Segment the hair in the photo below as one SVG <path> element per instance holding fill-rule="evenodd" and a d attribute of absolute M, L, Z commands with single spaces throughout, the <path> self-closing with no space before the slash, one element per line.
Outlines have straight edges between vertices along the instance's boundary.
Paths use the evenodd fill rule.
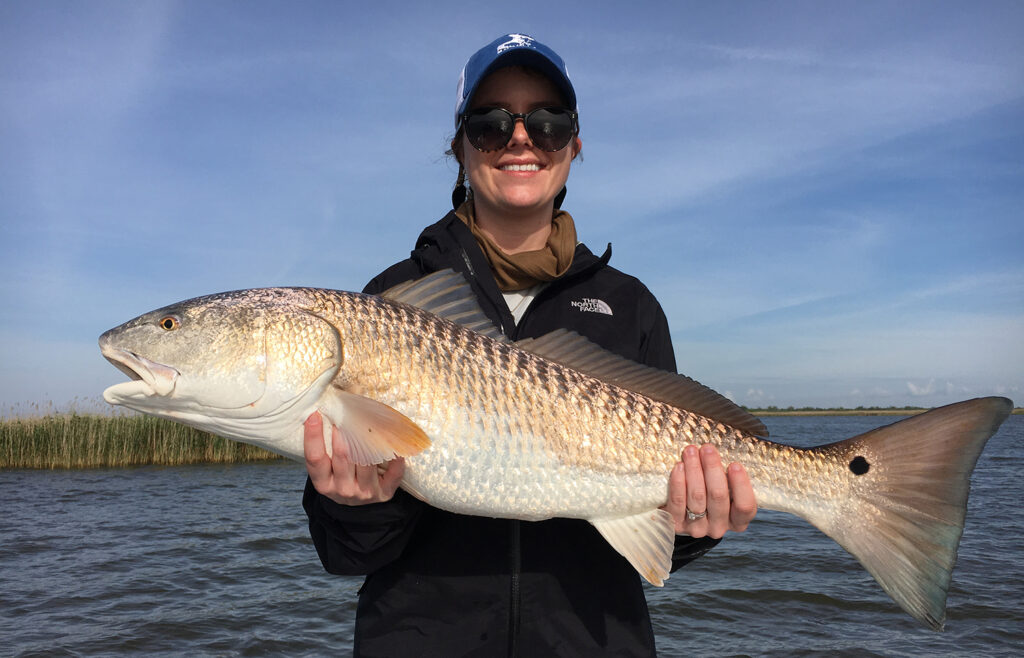
<path fill-rule="evenodd" d="M 445 157 L 454 158 L 461 168 L 463 157 L 463 138 L 464 130 L 460 122 L 460 124 L 455 133 L 450 140 L 449 147 L 444 153 Z"/>

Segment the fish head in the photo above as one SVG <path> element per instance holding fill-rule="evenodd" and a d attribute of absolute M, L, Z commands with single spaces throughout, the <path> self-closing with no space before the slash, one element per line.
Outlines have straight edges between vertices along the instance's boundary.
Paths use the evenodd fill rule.
<path fill-rule="evenodd" d="M 336 328 L 314 311 L 299 289 L 280 288 L 239 291 L 192 299 L 151 311 L 106 332 L 98 339 L 102 354 L 132 380 L 106 388 L 104 398 L 107 402 L 182 422 L 244 441 L 249 433 L 272 435 L 276 430 L 266 425 L 274 418 L 290 427 L 301 414 L 308 414 L 340 368 L 343 357 L 341 338 Z"/>

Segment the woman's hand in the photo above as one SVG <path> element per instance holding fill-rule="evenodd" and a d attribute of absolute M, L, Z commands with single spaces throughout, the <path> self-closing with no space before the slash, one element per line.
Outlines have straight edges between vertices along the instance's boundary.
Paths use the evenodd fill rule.
<path fill-rule="evenodd" d="M 695 445 L 684 448 L 682 459 L 672 470 L 669 481 L 669 501 L 664 507 L 674 517 L 676 533 L 697 537 L 721 538 L 727 531 L 743 532 L 756 514 L 757 508 L 754 492 L 745 469 L 739 463 L 731 463 L 727 469 L 723 469 L 719 453 L 713 445 L 705 444 L 698 449 Z"/>
<path fill-rule="evenodd" d="M 378 465 L 357 465 L 349 460 L 347 447 L 340 437 L 337 427 L 332 427 L 332 456 L 327 455 L 323 438 L 323 422 L 319 413 L 315 412 L 304 422 L 304 451 L 307 470 L 314 487 L 319 493 L 340 504 L 353 506 L 386 501 L 392 498 L 402 478 L 405 468 L 404 459 L 398 458 L 387 463 L 386 469 L 380 471 Z"/>

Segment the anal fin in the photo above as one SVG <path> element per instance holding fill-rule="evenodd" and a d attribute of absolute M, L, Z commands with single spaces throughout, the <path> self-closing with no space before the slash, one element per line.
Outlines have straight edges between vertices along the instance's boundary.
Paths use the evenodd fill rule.
<path fill-rule="evenodd" d="M 614 548 L 628 560 L 647 581 L 656 586 L 663 586 L 664 580 L 669 577 L 675 538 L 674 523 L 671 515 L 663 509 L 655 509 L 630 516 L 613 518 L 595 519 L 590 521 L 610 544 Z"/>

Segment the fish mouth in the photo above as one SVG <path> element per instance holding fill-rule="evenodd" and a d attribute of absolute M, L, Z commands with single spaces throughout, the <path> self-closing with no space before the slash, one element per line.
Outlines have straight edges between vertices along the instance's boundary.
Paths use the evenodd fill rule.
<path fill-rule="evenodd" d="M 129 400 L 159 396 L 167 396 L 173 391 L 179 374 L 177 370 L 167 365 L 152 361 L 133 352 L 113 347 L 101 341 L 101 351 L 104 357 L 129 377 L 131 381 L 111 386 L 104 391 L 103 396 L 106 401 L 112 404 L 118 404 Z"/>

